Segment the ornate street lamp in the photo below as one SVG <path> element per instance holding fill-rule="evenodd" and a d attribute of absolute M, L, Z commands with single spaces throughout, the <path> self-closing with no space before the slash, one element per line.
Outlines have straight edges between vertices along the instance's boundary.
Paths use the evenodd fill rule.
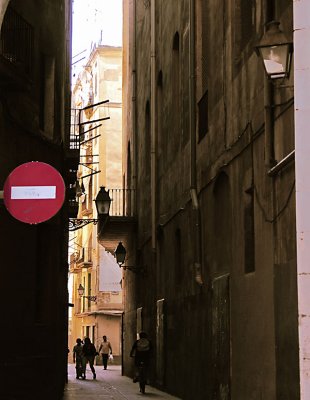
<path fill-rule="evenodd" d="M 104 186 L 102 186 L 99 191 L 96 197 L 95 201 L 97 212 L 99 217 L 106 217 L 109 215 L 109 211 L 111 203 L 111 199 L 109 195 L 109 191 L 110 190 L 106 191 Z"/>
<path fill-rule="evenodd" d="M 80 297 L 82 297 L 84 293 L 84 289 L 85 290 L 83 286 L 80 284 L 78 288 L 78 293 Z"/>
<path fill-rule="evenodd" d="M 126 250 L 122 243 L 123 242 L 119 242 L 119 243 L 116 249 L 115 250 L 114 254 L 117 262 L 120 267 L 122 266 L 125 261 L 126 254 Z"/>
<path fill-rule="evenodd" d="M 261 39 L 255 48 L 259 56 L 261 57 L 265 71 L 269 79 L 285 78 L 289 76 L 292 52 L 293 48 L 292 42 L 288 40 L 286 36 L 279 28 L 280 23 L 276 21 L 271 21 L 266 26 L 266 31 Z"/>
<path fill-rule="evenodd" d="M 80 297 L 82 297 L 87 299 L 91 301 L 96 301 L 97 297 L 98 296 L 84 296 L 84 292 L 85 290 L 81 283 L 77 290 Z"/>
<path fill-rule="evenodd" d="M 125 261 L 126 255 L 126 250 L 121 241 L 118 245 L 114 252 L 114 255 L 119 266 L 119 267 L 124 269 L 124 270 L 128 269 L 129 270 L 137 273 L 139 272 L 143 272 L 144 268 L 139 267 L 141 266 L 131 266 L 123 265 Z"/>
<path fill-rule="evenodd" d="M 83 227 L 91 223 L 95 225 L 102 220 L 105 222 L 107 220 L 109 213 L 111 202 L 112 201 L 109 195 L 109 190 L 106 190 L 104 186 L 102 186 L 99 191 L 96 197 L 95 201 L 98 217 L 97 219 L 81 218 L 83 219 L 75 218 L 69 218 L 69 230 L 74 231 Z"/>

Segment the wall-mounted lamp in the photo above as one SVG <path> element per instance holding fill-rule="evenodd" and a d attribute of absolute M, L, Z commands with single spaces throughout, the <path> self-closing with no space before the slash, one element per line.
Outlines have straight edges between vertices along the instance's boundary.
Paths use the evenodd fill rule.
<path fill-rule="evenodd" d="M 106 191 L 104 186 L 102 186 L 99 191 L 96 197 L 95 201 L 97 212 L 99 217 L 103 217 L 104 218 L 108 217 L 111 203 L 111 199 L 109 195 L 109 191 L 110 190 Z"/>
<path fill-rule="evenodd" d="M 139 272 L 143 272 L 144 270 L 145 269 L 139 266 L 131 266 L 123 265 L 125 261 L 126 255 L 126 250 L 121 241 L 119 243 L 114 252 L 114 255 L 118 264 L 121 269 L 122 267 L 125 271 L 127 269 L 129 270 L 137 273 Z"/>
<path fill-rule="evenodd" d="M 91 223 L 95 225 L 101 220 L 106 221 L 107 217 L 108 218 L 111 202 L 112 201 L 109 195 L 109 190 L 106 190 L 104 186 L 102 186 L 99 191 L 96 197 L 95 201 L 98 217 L 98 219 L 87 219 L 69 218 L 69 231 L 74 231 L 83 227 Z"/>
<path fill-rule="evenodd" d="M 258 54 L 262 59 L 265 71 L 269 79 L 285 78 L 289 76 L 293 47 L 293 44 L 279 28 L 280 23 L 276 21 L 272 21 L 266 24 L 266 31 L 255 48 Z"/>
<path fill-rule="evenodd" d="M 77 290 L 80 297 L 82 297 L 87 299 L 91 301 L 95 301 L 97 300 L 97 296 L 84 296 L 84 292 L 85 290 L 81 283 Z"/>

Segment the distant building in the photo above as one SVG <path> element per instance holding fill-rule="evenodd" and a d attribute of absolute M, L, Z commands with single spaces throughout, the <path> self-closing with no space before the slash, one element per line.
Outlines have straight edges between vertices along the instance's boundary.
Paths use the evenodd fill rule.
<path fill-rule="evenodd" d="M 77 176 L 77 183 L 76 187 L 79 204 L 78 219 L 97 219 L 97 213 L 94 201 L 101 185 L 110 190 L 110 197 L 121 192 L 122 183 L 122 49 L 118 47 L 103 46 L 99 44 L 94 46 L 89 59 L 85 67 L 78 77 L 73 89 L 73 106 L 76 124 L 80 138 L 80 164 Z M 112 344 L 113 352 L 116 357 L 121 355 L 121 320 L 123 309 L 123 302 L 121 282 L 122 278 L 121 272 L 112 254 L 107 252 L 97 239 L 97 232 L 101 225 L 88 224 L 72 233 L 70 243 L 70 271 L 73 275 L 72 286 L 72 292 L 74 307 L 72 314 L 70 346 L 73 347 L 77 337 L 83 338 L 87 336 L 99 347 L 103 335 L 106 335 Z M 78 290 L 81 284 L 84 289 L 84 294 L 79 297 Z M 114 198 L 111 209 L 116 206 L 118 199 Z"/>

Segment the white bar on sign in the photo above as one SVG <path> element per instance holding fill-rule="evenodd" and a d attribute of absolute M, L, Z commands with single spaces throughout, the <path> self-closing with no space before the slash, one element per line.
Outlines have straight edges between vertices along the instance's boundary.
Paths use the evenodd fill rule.
<path fill-rule="evenodd" d="M 12 186 L 11 189 L 11 199 L 16 199 L 14 200 L 23 199 L 55 199 L 56 197 L 56 186 Z"/>

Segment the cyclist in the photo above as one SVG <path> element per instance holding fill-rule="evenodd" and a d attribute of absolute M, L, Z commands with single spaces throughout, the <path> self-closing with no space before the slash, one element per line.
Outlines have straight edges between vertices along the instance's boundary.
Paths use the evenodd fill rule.
<path fill-rule="evenodd" d="M 147 338 L 147 334 L 144 332 L 139 332 L 139 339 L 135 341 L 133 345 L 130 353 L 130 357 L 134 357 L 135 361 L 135 374 L 133 379 L 133 383 L 139 381 L 139 376 L 141 377 L 141 368 L 143 372 L 143 384 L 141 388 L 141 378 L 140 380 L 140 391 L 144 392 L 144 387 L 145 385 L 147 368 L 149 364 L 152 349 L 152 345 L 151 341 Z"/>

